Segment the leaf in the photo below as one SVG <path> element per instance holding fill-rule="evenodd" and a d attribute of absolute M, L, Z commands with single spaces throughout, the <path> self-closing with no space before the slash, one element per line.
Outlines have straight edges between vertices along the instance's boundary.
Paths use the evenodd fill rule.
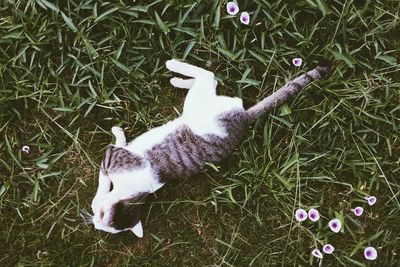
<path fill-rule="evenodd" d="M 280 107 L 280 109 L 281 111 L 279 115 L 282 116 L 290 115 L 292 113 L 290 108 L 288 104 L 286 103 L 284 104 Z"/>
<path fill-rule="evenodd" d="M 218 28 L 220 23 L 220 15 L 221 11 L 220 9 L 220 5 L 218 5 L 215 11 L 215 15 L 213 25 L 213 27 Z"/>
<path fill-rule="evenodd" d="M 113 63 L 115 64 L 121 69 L 127 73 L 130 73 L 131 70 L 125 65 L 118 61 L 112 58 L 110 58 Z"/>
<path fill-rule="evenodd" d="M 3 195 L 6 190 L 6 188 L 3 184 L 0 189 L 0 197 Z"/>
<path fill-rule="evenodd" d="M 396 61 L 397 61 L 395 57 L 384 55 L 379 55 L 377 58 L 391 65 L 396 65 Z"/>
<path fill-rule="evenodd" d="M 156 11 L 155 12 L 156 21 L 161 30 L 165 33 L 163 34 L 167 34 L 169 32 L 169 28 L 167 26 L 161 19 Z"/>
<path fill-rule="evenodd" d="M 354 66 L 356 62 L 351 56 L 345 53 L 341 53 L 333 51 L 333 56 L 334 54 L 335 59 L 344 61 L 350 68 L 354 68 Z"/>
<path fill-rule="evenodd" d="M 186 59 L 187 56 L 190 52 L 195 44 L 195 42 L 193 41 L 189 43 L 186 48 L 183 55 L 182 59 Z"/>
<path fill-rule="evenodd" d="M 251 50 L 249 50 L 249 53 L 255 57 L 257 59 L 264 64 L 267 64 L 268 62 L 268 60 L 266 58 Z"/>
<path fill-rule="evenodd" d="M 53 108 L 54 111 L 68 112 L 72 112 L 76 110 L 72 108 L 63 107 L 59 107 L 57 108 Z"/>
<path fill-rule="evenodd" d="M 131 7 L 130 6 L 129 10 L 132 10 L 140 12 L 147 12 L 148 8 L 148 6 L 136 5 Z"/>
<path fill-rule="evenodd" d="M 363 244 L 364 246 L 365 241 L 359 241 L 361 242 L 357 243 L 358 244 L 354 247 L 349 256 L 351 257 L 355 255 L 360 248 L 362 248 Z"/>
<path fill-rule="evenodd" d="M 377 239 L 384 231 L 385 230 L 382 230 L 378 232 L 372 236 L 367 239 L 368 242 L 371 242 Z"/>
<path fill-rule="evenodd" d="M 331 13 L 331 9 L 329 7 L 325 2 L 324 0 L 316 0 L 318 7 L 325 17 L 325 15 Z"/>
<path fill-rule="evenodd" d="M 50 9 L 58 13 L 59 12 L 59 8 L 54 5 L 54 4 L 46 0 L 40 0 L 41 3 Z"/>
<path fill-rule="evenodd" d="M 101 20 L 108 15 L 114 12 L 120 8 L 117 6 L 115 7 L 114 7 L 106 11 L 96 18 L 94 22 L 97 22 Z"/>
<path fill-rule="evenodd" d="M 293 165 L 296 163 L 300 162 L 298 161 L 299 155 L 298 153 L 295 153 L 285 164 L 282 168 L 280 172 L 280 174 L 282 174 Z"/>
<path fill-rule="evenodd" d="M 348 260 L 350 262 L 357 266 L 363 267 L 367 266 L 366 265 L 358 261 L 352 259 L 346 256 L 343 257 Z"/>
<path fill-rule="evenodd" d="M 270 116 L 274 119 L 278 120 L 279 121 L 285 125 L 289 128 L 292 128 L 293 126 L 293 124 L 286 120 L 277 116 L 275 116 L 271 114 Z"/>
<path fill-rule="evenodd" d="M 216 49 L 224 55 L 233 60 L 235 60 L 237 56 L 235 54 L 228 50 L 220 47 L 216 47 L 218 48 Z"/>
<path fill-rule="evenodd" d="M 197 34 L 190 28 L 184 27 L 180 27 L 182 28 L 173 28 L 174 30 L 185 33 L 193 37 L 197 37 Z"/>
<path fill-rule="evenodd" d="M 279 174 L 275 172 L 274 171 L 274 175 L 278 180 L 280 182 L 284 185 L 287 190 L 291 191 L 293 187 L 293 185 L 282 176 Z"/>
<path fill-rule="evenodd" d="M 76 27 L 72 21 L 71 18 L 70 18 L 64 14 L 65 13 L 61 11 L 61 14 L 65 22 L 68 26 L 73 32 L 77 32 L 77 28 Z"/>
<path fill-rule="evenodd" d="M 207 162 L 205 162 L 205 165 L 210 167 L 217 172 L 219 172 L 219 167 L 218 167 L 215 165 L 211 163 Z"/>
<path fill-rule="evenodd" d="M 124 39 L 121 44 L 115 53 L 114 57 L 117 61 L 118 60 L 121 54 L 123 49 L 126 42 Z"/>

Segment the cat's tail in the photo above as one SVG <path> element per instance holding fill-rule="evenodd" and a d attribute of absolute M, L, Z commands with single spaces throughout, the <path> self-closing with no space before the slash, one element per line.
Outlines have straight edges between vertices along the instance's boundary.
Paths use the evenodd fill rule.
<path fill-rule="evenodd" d="M 330 68 L 328 62 L 321 62 L 316 68 L 300 76 L 289 82 L 272 94 L 248 109 L 246 112 L 248 114 L 249 122 L 253 122 L 265 113 L 270 110 L 280 105 L 287 100 L 290 96 L 294 95 L 314 80 L 318 80 L 325 76 L 329 72 Z"/>

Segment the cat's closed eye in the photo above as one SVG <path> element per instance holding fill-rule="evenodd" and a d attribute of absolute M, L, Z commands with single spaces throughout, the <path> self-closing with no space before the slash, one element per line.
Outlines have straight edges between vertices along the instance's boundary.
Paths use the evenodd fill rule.
<path fill-rule="evenodd" d="M 114 186 L 112 182 L 111 181 L 109 191 L 111 192 L 113 190 Z"/>

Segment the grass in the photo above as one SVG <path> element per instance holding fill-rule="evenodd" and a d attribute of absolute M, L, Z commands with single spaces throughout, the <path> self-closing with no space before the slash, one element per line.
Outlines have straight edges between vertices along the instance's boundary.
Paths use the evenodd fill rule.
<path fill-rule="evenodd" d="M 306 266 L 319 264 L 310 254 L 311 250 L 329 241 L 336 249 L 334 254 L 323 257 L 324 266 L 399 266 L 400 242 L 400 184 L 400 88 L 400 5 L 398 1 L 309 0 L 295 1 L 240 1 L 240 9 L 251 14 L 250 26 L 241 25 L 238 17 L 228 16 L 225 9 L 226 1 L 96 1 L 4 0 L 0 8 L 0 266 L 276 266 Z M 169 184 L 155 194 L 148 203 L 144 219 L 145 238 L 137 239 L 130 233 L 112 235 L 97 231 L 87 221 L 91 201 L 96 189 L 98 168 L 104 149 L 111 141 L 110 129 L 114 124 L 127 127 L 129 136 L 133 137 L 177 117 L 182 108 L 185 93 L 170 86 L 168 81 L 171 75 L 163 65 L 169 58 L 178 58 L 214 71 L 220 84 L 218 93 L 243 97 L 246 108 L 271 93 L 288 80 L 313 67 L 315 59 L 328 58 L 334 63 L 329 77 L 308 87 L 294 99 L 256 122 L 241 145 L 225 163 L 177 184 Z M 297 223 L 292 216 L 298 207 L 316 207 L 323 216 L 318 223 Z M 342 218 L 345 226 L 340 234 L 332 234 L 327 227 L 328 220 L 334 217 Z M 378 260 L 367 263 L 362 250 L 369 245 L 378 249 Z M 349 210 L 357 205 L 363 206 L 366 212 L 358 219 Z M 362 197 L 371 194 L 377 197 L 377 204 L 369 208 Z M 291 58 L 303 57 L 303 66 L 297 69 L 291 65 Z M 21 152 L 22 145 L 30 145 L 29 155 Z"/>

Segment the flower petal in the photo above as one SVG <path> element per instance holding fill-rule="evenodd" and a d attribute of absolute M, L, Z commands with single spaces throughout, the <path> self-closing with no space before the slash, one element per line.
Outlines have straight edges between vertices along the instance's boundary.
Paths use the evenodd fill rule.
<path fill-rule="evenodd" d="M 242 12 L 240 16 L 240 20 L 242 24 L 248 25 L 250 22 L 250 16 L 248 12 Z"/>
<path fill-rule="evenodd" d="M 292 61 L 292 63 L 293 65 L 298 67 L 302 65 L 302 59 L 300 58 L 294 58 Z"/>
<path fill-rule="evenodd" d="M 353 209 L 352 210 L 355 216 L 359 216 L 358 217 L 362 215 L 364 210 L 362 207 L 357 207 Z"/>
<path fill-rule="evenodd" d="M 339 219 L 334 219 L 330 221 L 329 222 L 328 224 L 330 228 L 333 232 L 338 233 L 341 229 L 341 223 Z"/>
<path fill-rule="evenodd" d="M 232 15 L 236 15 L 239 11 L 239 9 L 238 5 L 234 2 L 228 2 L 227 5 L 227 10 L 228 14 Z"/>
<path fill-rule="evenodd" d="M 377 199 L 375 196 L 366 196 L 365 198 L 370 206 L 374 205 L 376 203 Z"/>
<path fill-rule="evenodd" d="M 315 222 L 319 220 L 320 216 L 318 210 L 317 210 L 313 208 L 309 210 L 308 213 L 308 217 L 311 221 Z"/>
<path fill-rule="evenodd" d="M 315 249 L 310 253 L 313 255 L 313 256 L 321 259 L 323 258 L 323 254 L 319 251 L 321 250 Z"/>
<path fill-rule="evenodd" d="M 323 252 L 326 254 L 332 254 L 334 250 L 334 248 L 331 244 L 327 244 L 323 246 Z"/>
<path fill-rule="evenodd" d="M 300 222 L 301 222 L 307 219 L 307 212 L 303 209 L 298 209 L 297 211 L 296 209 L 295 216 L 296 220 Z"/>
<path fill-rule="evenodd" d="M 25 153 L 28 154 L 30 150 L 30 147 L 26 145 L 24 145 L 21 150 Z"/>
<path fill-rule="evenodd" d="M 375 248 L 373 247 L 367 247 L 366 249 L 365 247 L 364 253 L 364 257 L 368 260 L 375 260 L 377 257 L 377 252 Z"/>

